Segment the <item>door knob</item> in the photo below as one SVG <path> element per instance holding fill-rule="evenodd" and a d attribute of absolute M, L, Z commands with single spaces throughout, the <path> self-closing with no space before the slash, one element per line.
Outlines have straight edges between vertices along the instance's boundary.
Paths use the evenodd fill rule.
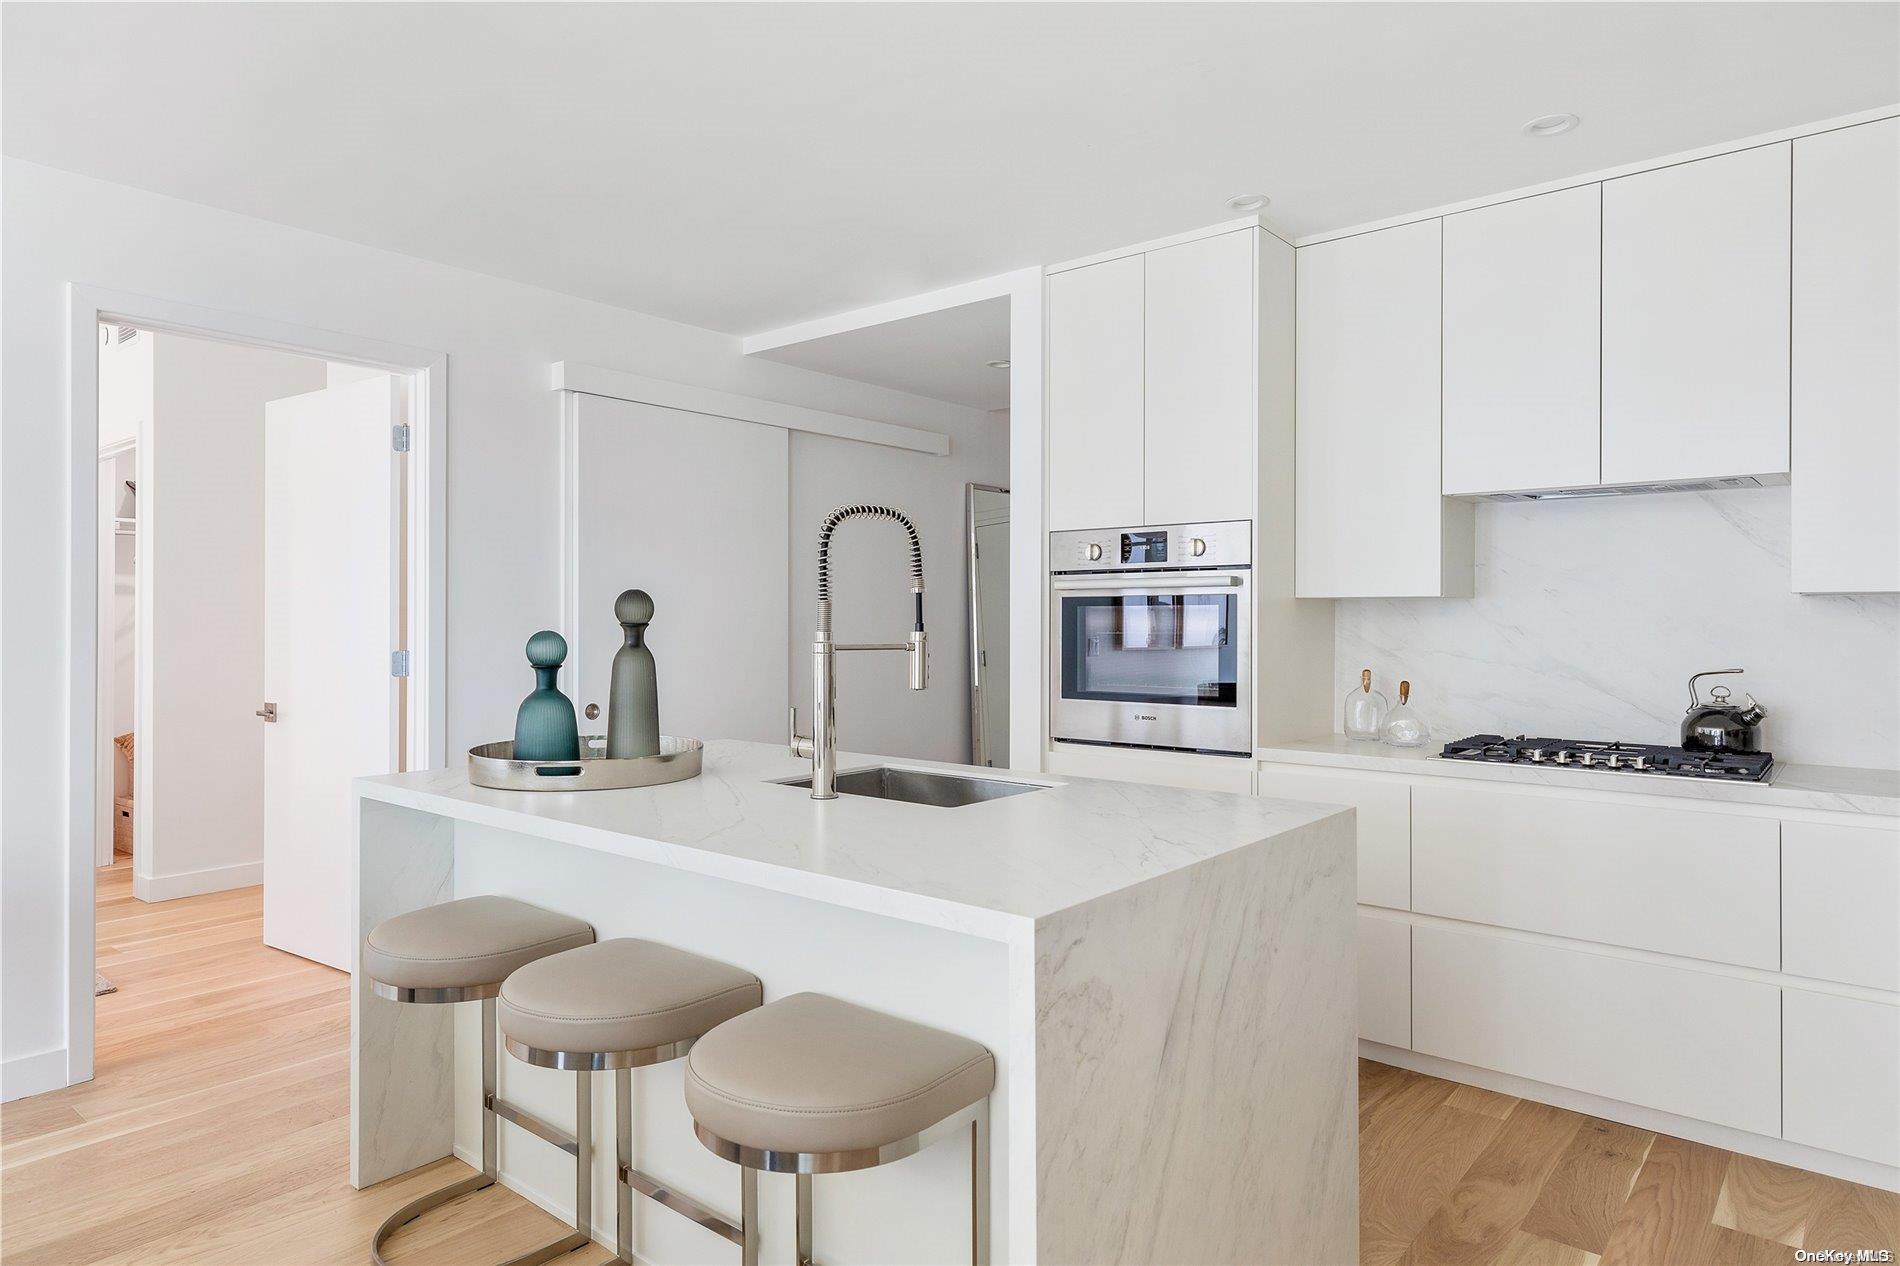
<path fill-rule="evenodd" d="M 262 718 L 269 723 L 274 723 L 278 720 L 277 705 L 272 702 L 265 702 L 261 708 L 255 711 L 254 715 Z"/>

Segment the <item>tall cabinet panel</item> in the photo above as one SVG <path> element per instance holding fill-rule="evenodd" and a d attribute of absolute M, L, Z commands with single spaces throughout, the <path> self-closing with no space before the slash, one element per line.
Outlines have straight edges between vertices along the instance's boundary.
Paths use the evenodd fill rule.
<path fill-rule="evenodd" d="M 1143 524 L 1144 336 L 1144 259 L 1139 254 L 1054 274 L 1047 282 L 1048 514 L 1050 530 Z"/>
<path fill-rule="evenodd" d="M 1792 581 L 1797 593 L 1900 591 L 1900 360 L 1900 119 L 1890 119 L 1796 140 L 1794 147 L 1792 394 Z"/>
<path fill-rule="evenodd" d="M 1440 321 L 1441 221 L 1432 220 L 1301 248 L 1297 260 L 1297 592 L 1300 597 L 1384 597 L 1460 595 L 1470 593 L 1469 506 L 1440 497 Z"/>
<path fill-rule="evenodd" d="M 1789 456 L 1790 146 L 1782 143 L 1610 180 L 1603 185 L 1602 478 L 1609 484 L 1787 473 Z"/>
<path fill-rule="evenodd" d="M 1600 478 L 1599 358 L 1601 186 L 1593 184 L 1448 216 L 1444 221 L 1443 491 L 1447 496 L 1508 491 L 1596 486 Z"/>
<path fill-rule="evenodd" d="M 1242 230 L 1154 251 L 1146 255 L 1145 345 L 1146 349 L 1145 509 L 1140 521 L 1157 524 L 1251 519 L 1252 515 L 1255 436 L 1258 426 L 1255 384 L 1258 345 L 1254 331 L 1256 230 Z"/>

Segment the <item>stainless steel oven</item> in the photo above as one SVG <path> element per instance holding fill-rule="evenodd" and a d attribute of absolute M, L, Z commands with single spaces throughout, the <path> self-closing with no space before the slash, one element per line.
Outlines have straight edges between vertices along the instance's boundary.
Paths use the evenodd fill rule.
<path fill-rule="evenodd" d="M 1059 532 L 1051 534 L 1051 735 L 1055 741 L 1248 755 L 1252 752 L 1251 611 L 1251 522 L 1235 522 Z"/>

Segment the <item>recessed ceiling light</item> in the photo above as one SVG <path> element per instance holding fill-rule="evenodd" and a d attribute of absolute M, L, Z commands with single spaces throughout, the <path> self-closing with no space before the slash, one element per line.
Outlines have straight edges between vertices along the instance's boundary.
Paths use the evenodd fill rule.
<path fill-rule="evenodd" d="M 1227 200 L 1226 206 L 1237 211 L 1250 212 L 1261 210 L 1269 204 L 1270 200 L 1266 195 L 1256 194 L 1248 194 L 1233 197 Z"/>
<path fill-rule="evenodd" d="M 1560 113 L 1538 117 L 1525 124 L 1522 129 L 1525 135 L 1533 137 L 1545 137 L 1558 135 L 1572 130 L 1580 124 L 1580 118 L 1574 114 Z"/>
<path fill-rule="evenodd" d="M 1009 369 L 1011 366 L 1011 361 L 1007 359 L 993 359 L 986 362 L 987 366 L 996 369 Z"/>

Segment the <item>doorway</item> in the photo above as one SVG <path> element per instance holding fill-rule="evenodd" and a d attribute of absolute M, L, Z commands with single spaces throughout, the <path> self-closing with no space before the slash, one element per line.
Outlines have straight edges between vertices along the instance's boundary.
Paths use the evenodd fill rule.
<path fill-rule="evenodd" d="M 440 357 L 313 332 L 303 347 L 255 321 L 140 299 L 148 318 L 99 302 L 83 356 L 74 355 L 74 427 L 83 436 L 88 412 L 99 444 L 85 509 L 96 536 L 92 644 L 87 706 L 92 831 L 76 835 L 75 860 L 86 863 L 70 926 L 74 1001 L 69 1081 L 87 1080 L 117 1014 L 148 1016 L 159 998 L 189 999 L 190 980 L 156 978 L 158 956 L 125 957 L 127 919 L 161 924 L 168 904 L 191 898 L 255 906 L 255 920 L 230 948 L 257 965 L 299 958 L 339 971 L 351 965 L 352 778 L 440 760 L 440 698 L 432 680 L 440 664 Z"/>

